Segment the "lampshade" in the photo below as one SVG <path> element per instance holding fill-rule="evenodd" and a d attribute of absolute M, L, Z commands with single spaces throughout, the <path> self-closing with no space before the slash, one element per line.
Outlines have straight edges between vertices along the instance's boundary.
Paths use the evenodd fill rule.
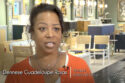
<path fill-rule="evenodd" d="M 105 4 L 105 8 L 109 7 L 107 6 L 109 5 Z"/>
<path fill-rule="evenodd" d="M 102 8 L 103 8 L 103 4 L 99 4 L 99 7 Z"/>
<path fill-rule="evenodd" d="M 78 5 L 78 0 L 75 0 L 74 3 L 76 5 Z"/>
<path fill-rule="evenodd" d="M 83 0 L 81 0 L 80 3 L 80 5 L 84 6 L 85 5 L 85 1 Z"/>
<path fill-rule="evenodd" d="M 95 2 L 94 0 L 94 6 L 98 5 L 97 4 L 96 0 Z"/>
<path fill-rule="evenodd" d="M 92 1 L 88 1 L 87 5 L 90 6 L 94 5 L 93 4 Z"/>

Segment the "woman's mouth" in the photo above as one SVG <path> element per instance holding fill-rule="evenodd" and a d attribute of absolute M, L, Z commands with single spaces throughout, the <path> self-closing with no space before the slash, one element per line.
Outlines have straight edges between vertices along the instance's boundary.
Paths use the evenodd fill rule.
<path fill-rule="evenodd" d="M 48 42 L 44 44 L 46 45 L 45 46 L 49 48 L 55 47 L 54 46 L 54 42 Z"/>

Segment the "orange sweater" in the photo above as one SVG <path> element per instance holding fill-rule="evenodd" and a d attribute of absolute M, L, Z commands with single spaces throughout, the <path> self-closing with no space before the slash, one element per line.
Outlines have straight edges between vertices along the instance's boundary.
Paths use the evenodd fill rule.
<path fill-rule="evenodd" d="M 93 76 L 92 76 L 88 66 L 84 60 L 80 58 L 72 56 L 68 54 L 69 59 L 68 63 L 68 67 L 70 68 L 66 69 L 68 68 L 59 68 L 59 71 L 66 71 L 67 73 L 68 74 L 64 74 L 60 75 L 61 81 L 61 83 L 94 83 L 94 81 Z M 8 74 L 7 78 L 6 79 L 5 83 L 44 83 L 44 79 L 42 74 L 34 74 L 30 75 L 26 73 L 28 72 L 35 71 L 30 65 L 29 62 L 29 58 L 28 58 L 24 60 L 23 61 L 12 66 L 13 67 L 9 70 L 12 72 L 13 70 L 15 74 Z"/>

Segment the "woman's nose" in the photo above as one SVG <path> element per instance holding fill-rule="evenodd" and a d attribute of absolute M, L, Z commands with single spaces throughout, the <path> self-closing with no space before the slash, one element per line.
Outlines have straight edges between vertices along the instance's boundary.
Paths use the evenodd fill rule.
<path fill-rule="evenodd" d="M 52 29 L 48 29 L 46 37 L 47 36 L 49 38 L 53 37 L 53 33 Z"/>

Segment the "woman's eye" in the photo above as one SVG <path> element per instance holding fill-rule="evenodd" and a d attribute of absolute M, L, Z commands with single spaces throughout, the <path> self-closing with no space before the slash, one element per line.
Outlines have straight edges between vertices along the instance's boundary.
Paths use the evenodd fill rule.
<path fill-rule="evenodd" d="M 56 27 L 54 29 L 55 31 L 59 31 L 61 29 Z"/>
<path fill-rule="evenodd" d="M 46 28 L 45 27 L 41 27 L 40 29 L 39 27 L 40 31 L 45 31 Z"/>

